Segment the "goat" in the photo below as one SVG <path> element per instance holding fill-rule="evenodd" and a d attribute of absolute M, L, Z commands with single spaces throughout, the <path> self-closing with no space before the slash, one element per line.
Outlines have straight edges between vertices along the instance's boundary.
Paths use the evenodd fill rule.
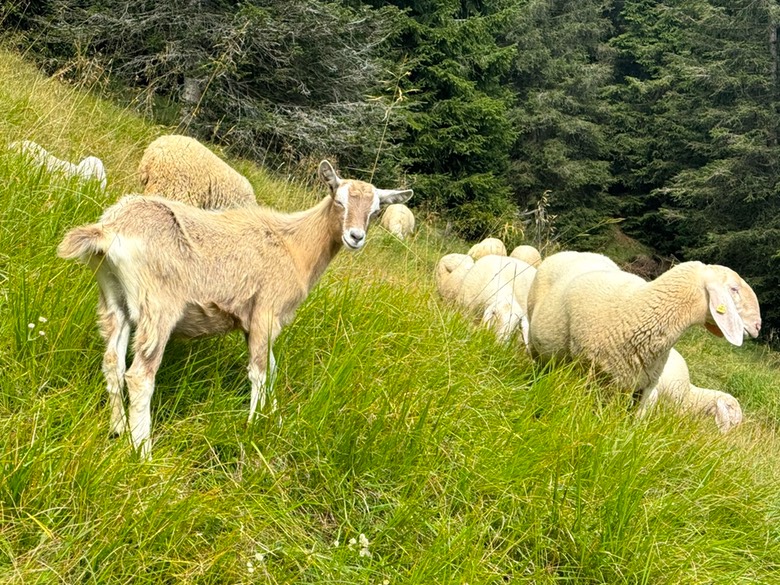
<path fill-rule="evenodd" d="M 330 195 L 308 210 L 287 214 L 257 206 L 218 211 L 202 210 L 186 204 L 157 197 L 129 195 L 105 211 L 99 223 L 74 228 L 67 233 L 57 249 L 59 257 L 80 260 L 94 270 L 100 291 L 98 310 L 101 332 L 106 344 L 102 366 L 109 394 L 112 433 L 120 434 L 129 429 L 133 445 L 146 460 L 151 454 L 150 432 L 151 428 L 150 405 L 155 379 L 167 341 L 173 333 L 187 337 L 219 334 L 238 329 L 245 333 L 249 351 L 248 377 L 251 383 L 249 422 L 253 420 L 259 399 L 262 411 L 267 395 L 271 396 L 275 364 L 271 346 L 283 327 L 293 319 L 295 311 L 343 245 L 354 251 L 363 247 L 370 218 L 383 206 L 409 200 L 412 190 L 383 190 L 363 181 L 341 179 L 328 161 L 321 161 L 318 175 L 330 187 Z M 135 327 L 133 364 L 126 370 L 125 360 L 131 326 Z M 129 418 L 125 418 L 122 390 L 126 382 L 129 399 Z M 270 361 L 270 381 L 266 382 Z"/>

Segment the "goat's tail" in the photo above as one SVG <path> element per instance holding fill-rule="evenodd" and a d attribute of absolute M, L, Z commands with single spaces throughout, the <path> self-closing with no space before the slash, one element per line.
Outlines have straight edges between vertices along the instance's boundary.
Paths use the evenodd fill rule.
<path fill-rule="evenodd" d="M 65 259 L 77 259 L 85 263 L 89 263 L 89 260 L 96 257 L 102 257 L 107 252 L 106 237 L 104 229 L 100 224 L 92 224 L 75 228 L 67 233 L 57 249 L 58 256 Z"/>

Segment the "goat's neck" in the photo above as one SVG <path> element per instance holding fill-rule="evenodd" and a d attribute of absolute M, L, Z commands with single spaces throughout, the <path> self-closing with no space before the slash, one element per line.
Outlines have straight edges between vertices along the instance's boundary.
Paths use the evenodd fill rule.
<path fill-rule="evenodd" d="M 336 214 L 333 209 L 333 201 L 331 197 L 325 197 L 321 202 L 308 210 L 292 215 L 286 230 L 286 238 L 290 245 L 290 251 L 302 281 L 306 286 L 308 291 L 313 287 L 342 246 L 342 237 L 341 222 L 336 218 Z"/>

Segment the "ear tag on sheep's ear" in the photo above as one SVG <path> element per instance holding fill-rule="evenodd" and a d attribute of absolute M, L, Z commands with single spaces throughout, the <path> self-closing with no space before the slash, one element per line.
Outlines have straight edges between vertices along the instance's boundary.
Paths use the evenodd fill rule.
<path fill-rule="evenodd" d="M 722 315 L 726 313 L 727 309 L 724 304 L 720 304 L 716 307 L 716 311 L 717 313 Z"/>

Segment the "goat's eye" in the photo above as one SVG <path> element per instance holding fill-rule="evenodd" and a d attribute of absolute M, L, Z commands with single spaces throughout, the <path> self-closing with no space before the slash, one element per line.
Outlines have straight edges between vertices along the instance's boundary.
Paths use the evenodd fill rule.
<path fill-rule="evenodd" d="M 334 202 L 336 206 L 343 209 L 345 207 L 343 203 L 340 201 L 336 199 L 334 199 Z"/>

